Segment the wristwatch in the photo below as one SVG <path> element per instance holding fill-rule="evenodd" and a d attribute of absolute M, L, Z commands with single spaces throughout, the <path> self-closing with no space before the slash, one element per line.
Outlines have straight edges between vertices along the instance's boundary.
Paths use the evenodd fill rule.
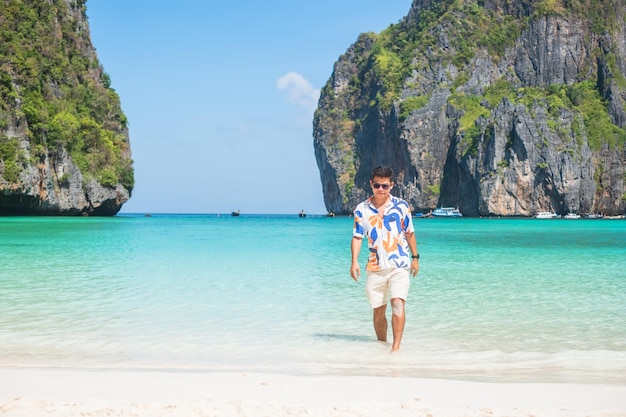
<path fill-rule="evenodd" d="M 420 255 L 419 257 L 419 253 L 415 255 L 412 255 L 413 260 L 414 259 L 418 259 L 419 261 Z"/>

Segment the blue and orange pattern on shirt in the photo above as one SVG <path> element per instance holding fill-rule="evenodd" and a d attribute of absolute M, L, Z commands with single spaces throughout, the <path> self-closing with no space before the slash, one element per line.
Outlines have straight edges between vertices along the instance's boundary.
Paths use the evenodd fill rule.
<path fill-rule="evenodd" d="M 354 221 L 353 236 L 360 238 L 367 236 L 368 240 L 369 257 L 366 269 L 370 271 L 378 271 L 391 268 L 410 268 L 410 251 L 405 234 L 414 232 L 410 209 L 408 203 L 404 200 L 391 195 L 388 202 L 383 208 L 385 213 L 381 213 L 373 206 L 371 198 L 359 204 L 354 211 Z"/>

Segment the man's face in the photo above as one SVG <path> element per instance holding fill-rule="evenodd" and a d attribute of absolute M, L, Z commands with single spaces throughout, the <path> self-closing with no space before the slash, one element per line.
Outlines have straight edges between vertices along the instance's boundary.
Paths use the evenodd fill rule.
<path fill-rule="evenodd" d="M 390 192 L 393 187 L 393 182 L 391 182 L 390 178 L 380 177 L 375 176 L 370 182 L 374 195 L 379 198 L 387 198 Z"/>

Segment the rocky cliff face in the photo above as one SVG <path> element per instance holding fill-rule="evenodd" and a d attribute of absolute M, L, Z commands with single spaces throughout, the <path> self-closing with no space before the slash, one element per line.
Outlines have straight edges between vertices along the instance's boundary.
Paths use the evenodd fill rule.
<path fill-rule="evenodd" d="M 121 110 L 118 96 L 109 86 L 109 78 L 100 65 L 90 39 L 84 0 L 5 0 L 0 3 L 0 126 L 0 215 L 115 215 L 130 197 L 134 181 L 126 118 Z"/>
<path fill-rule="evenodd" d="M 427 211 L 439 206 L 455 206 L 468 216 L 530 216 L 539 211 L 618 214 L 624 212 L 626 196 L 624 184 L 626 168 L 626 4 L 622 1 L 520 1 L 440 1 L 415 0 L 406 18 L 379 34 L 362 34 L 335 65 L 332 76 L 322 91 L 314 122 L 314 144 L 327 210 L 349 214 L 357 203 L 371 193 L 368 183 L 372 168 L 383 163 L 397 171 L 395 194 L 407 199 L 416 211 Z"/>

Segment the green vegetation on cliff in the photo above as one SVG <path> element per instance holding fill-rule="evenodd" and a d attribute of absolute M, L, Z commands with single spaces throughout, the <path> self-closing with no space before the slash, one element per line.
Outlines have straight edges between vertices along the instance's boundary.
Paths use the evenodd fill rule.
<path fill-rule="evenodd" d="M 423 210 L 446 204 L 458 206 L 469 215 L 531 215 L 539 209 L 584 212 L 622 213 L 624 209 L 624 152 L 626 145 L 626 61 L 624 55 L 625 0 L 539 0 L 519 1 L 497 0 L 426 0 L 413 2 L 408 15 L 379 34 L 365 33 L 342 55 L 322 92 L 314 120 L 316 156 L 323 181 L 327 209 L 346 213 L 369 190 L 367 166 L 381 162 L 398 168 L 403 177 L 395 190 Z"/>
<path fill-rule="evenodd" d="M 127 120 L 121 109 L 118 95 L 110 86 L 110 78 L 103 72 L 91 47 L 86 21 L 84 0 L 0 0 L 0 132 L 6 131 L 9 125 L 18 125 L 22 119 L 28 123 L 25 133 L 30 142 L 31 158 L 42 159 L 49 152 L 56 152 L 60 147 L 65 148 L 86 179 L 93 177 L 104 185 L 112 186 L 119 182 L 130 190 L 135 185 L 127 137 Z M 0 156 L 5 162 L 4 178 L 10 182 L 15 181 L 20 165 L 17 143 L 1 136 Z"/>
<path fill-rule="evenodd" d="M 435 61 L 454 65 L 460 71 L 451 85 L 450 104 L 463 113 L 458 131 L 462 136 L 461 147 L 464 152 L 474 153 L 478 137 L 483 133 L 476 123 L 480 117 L 488 118 L 491 110 L 506 96 L 510 101 L 530 106 L 539 105 L 546 107 L 551 118 L 549 124 L 551 128 L 558 129 L 559 109 L 564 109 L 581 115 L 591 148 L 597 150 L 605 143 L 611 146 L 623 146 L 626 142 L 626 130 L 613 125 L 609 115 L 606 101 L 601 97 L 596 84 L 588 80 L 572 85 L 558 85 L 545 88 L 519 88 L 503 79 L 488 88 L 482 95 L 472 96 L 456 91 L 456 87 L 463 85 L 467 82 L 465 68 L 475 56 L 478 50 L 486 50 L 490 57 L 496 61 L 503 56 L 507 47 L 512 47 L 530 20 L 545 16 L 565 15 L 570 16 L 584 16 L 590 23 L 590 33 L 601 35 L 614 29 L 618 23 L 615 14 L 601 12 L 621 5 L 613 0 L 544 0 L 531 3 L 532 10 L 515 18 L 501 9 L 487 7 L 484 0 L 470 1 L 447 0 L 439 2 L 433 2 L 421 11 L 413 27 L 403 21 L 390 26 L 374 39 L 369 62 L 379 87 L 375 103 L 369 102 L 370 107 L 375 104 L 383 111 L 388 111 L 395 102 L 399 105 L 399 121 L 404 121 L 412 111 L 419 109 L 427 103 L 428 95 L 421 95 L 400 99 L 402 88 L 420 87 L 407 85 L 412 73 Z M 613 52 L 607 55 L 611 75 L 618 85 L 626 86 L 626 77 L 618 70 Z M 580 137 L 581 129 L 576 120 L 572 127 Z"/>
<path fill-rule="evenodd" d="M 504 79 L 500 80 L 488 87 L 482 96 L 466 96 L 461 92 L 456 92 L 450 96 L 449 102 L 456 108 L 464 112 L 460 120 L 459 132 L 464 136 L 460 143 L 464 155 L 469 152 L 475 155 L 475 148 L 482 133 L 476 123 L 480 117 L 489 118 L 492 109 L 500 103 L 505 98 L 515 104 L 519 103 L 524 105 L 528 108 L 544 107 L 549 115 L 548 126 L 557 131 L 561 112 L 565 110 L 581 116 L 591 149 L 599 151 L 604 143 L 612 148 L 626 144 L 626 130 L 615 125 L 611 120 L 607 111 L 607 105 L 600 96 L 594 83 L 589 80 L 571 85 L 552 85 L 547 88 L 528 87 L 515 89 L 511 84 Z M 582 127 L 575 118 L 569 128 L 579 141 L 582 133 Z"/>
<path fill-rule="evenodd" d="M 4 166 L 3 178 L 10 182 L 15 182 L 18 180 L 19 172 L 18 158 L 19 154 L 19 149 L 17 141 L 14 137 L 10 139 L 5 136 L 0 136 L 0 160 L 4 161 L 5 168 Z"/>
<path fill-rule="evenodd" d="M 390 26 L 378 36 L 372 50 L 372 60 L 377 63 L 381 62 L 397 62 L 396 65 L 376 65 L 376 73 L 386 93 L 381 96 L 380 108 L 389 108 L 393 101 L 397 99 L 401 88 L 414 69 L 419 70 L 424 63 L 415 56 L 432 60 L 451 63 L 460 68 L 468 64 L 475 55 L 477 48 L 485 48 L 491 56 L 496 58 L 503 55 L 506 47 L 513 46 L 527 20 L 515 19 L 511 16 L 505 16 L 502 12 L 486 9 L 477 2 L 469 2 L 458 0 L 446 0 L 439 2 L 433 2 L 429 8 L 422 10 L 416 25 L 409 27 L 403 21 Z M 444 26 L 447 34 L 445 39 L 440 39 Z M 443 41 L 444 48 L 440 48 Z"/>

